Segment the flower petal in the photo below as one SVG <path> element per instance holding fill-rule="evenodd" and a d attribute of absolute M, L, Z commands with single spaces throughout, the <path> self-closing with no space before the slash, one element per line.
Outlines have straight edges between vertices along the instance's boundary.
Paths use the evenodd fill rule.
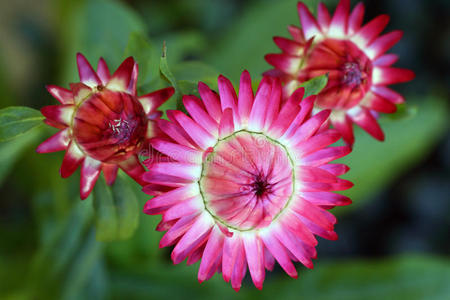
<path fill-rule="evenodd" d="M 161 89 L 145 95 L 138 97 L 139 101 L 142 105 L 146 114 L 149 115 L 155 112 L 158 108 L 160 106 L 166 101 L 173 95 L 175 91 L 173 87 L 169 87 L 167 88 Z"/>
<path fill-rule="evenodd" d="M 81 53 L 77 53 L 77 62 L 79 74 L 81 82 L 91 87 L 95 87 L 102 84 L 102 83 L 96 72 L 94 70 L 88 61 Z"/>
<path fill-rule="evenodd" d="M 109 69 L 104 59 L 101 57 L 98 62 L 97 73 L 98 76 L 102 82 L 102 83 L 105 87 L 109 81 L 111 76 L 110 73 Z"/>
<path fill-rule="evenodd" d="M 60 173 L 63 178 L 66 178 L 73 174 L 78 167 L 83 161 L 85 157 L 83 152 L 79 149 L 75 142 L 72 141 L 70 144 L 68 149 L 63 159 L 63 161 L 60 169 Z"/>
<path fill-rule="evenodd" d="M 73 94 L 71 90 L 68 90 L 64 88 L 52 85 L 51 85 L 46 86 L 46 87 L 49 93 L 55 98 L 62 104 L 74 104 Z"/>
<path fill-rule="evenodd" d="M 86 157 L 82 165 L 81 170 L 80 187 L 80 191 L 81 199 L 83 200 L 87 198 L 91 192 L 100 174 L 102 164 L 101 162 L 89 157 Z"/>
<path fill-rule="evenodd" d="M 40 144 L 36 150 L 36 152 L 41 153 L 47 153 L 61 151 L 67 149 L 69 145 L 70 141 L 69 127 L 65 129 L 60 131 L 56 134 L 49 138 L 47 140 Z"/>
<path fill-rule="evenodd" d="M 115 71 L 107 85 L 108 89 L 116 91 L 128 91 L 128 89 L 132 80 L 133 73 L 135 62 L 132 57 L 128 57 L 127 59 L 123 61 L 117 70 Z"/>

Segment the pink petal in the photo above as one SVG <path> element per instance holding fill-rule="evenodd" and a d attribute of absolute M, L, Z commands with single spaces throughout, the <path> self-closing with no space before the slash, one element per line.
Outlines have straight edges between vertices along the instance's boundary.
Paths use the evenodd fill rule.
<path fill-rule="evenodd" d="M 189 117 L 183 113 L 179 111 L 174 111 L 173 113 L 175 118 L 179 124 L 183 127 L 186 132 L 194 141 L 200 148 L 205 150 L 212 146 L 216 143 L 216 139 L 202 127 L 195 122 Z"/>
<path fill-rule="evenodd" d="M 395 63 L 398 59 L 398 56 L 394 54 L 384 54 L 377 58 L 373 63 L 374 66 L 390 66 Z"/>
<path fill-rule="evenodd" d="M 350 153 L 351 152 L 351 148 L 347 146 L 342 146 L 338 147 L 331 147 L 316 151 L 316 152 L 307 156 L 302 158 L 302 163 L 309 166 L 320 166 L 329 162 L 335 160 L 344 156 Z"/>
<path fill-rule="evenodd" d="M 41 109 L 41 113 L 47 118 L 54 122 L 64 125 L 69 126 L 72 120 L 72 116 L 74 111 L 74 105 L 70 104 L 65 104 L 67 105 L 54 105 L 46 106 Z"/>
<path fill-rule="evenodd" d="M 201 283 L 206 279 L 216 260 L 218 255 L 222 251 L 222 247 L 224 242 L 224 237 L 220 230 L 216 227 L 214 227 L 210 235 L 204 251 L 202 259 L 198 273 L 198 279 Z"/>
<path fill-rule="evenodd" d="M 405 82 L 412 80 L 415 76 L 414 72 L 408 69 L 395 68 L 389 67 L 377 67 L 373 69 L 372 76 L 373 84 L 378 85 L 386 85 Z"/>
<path fill-rule="evenodd" d="M 302 100 L 300 104 L 300 110 L 283 135 L 283 138 L 289 139 L 290 138 L 294 135 L 296 131 L 309 116 L 310 116 L 314 106 L 314 102 L 317 96 L 313 95 Z M 303 87 L 301 89 L 304 91 Z"/>
<path fill-rule="evenodd" d="M 320 2 L 318 6 L 318 22 L 321 28 L 322 32 L 326 32 L 328 29 L 330 24 L 331 18 L 327 8 L 324 3 Z"/>
<path fill-rule="evenodd" d="M 83 163 L 81 169 L 80 187 L 80 191 L 81 199 L 83 200 L 87 198 L 91 192 L 100 174 L 102 163 L 87 156 Z"/>
<path fill-rule="evenodd" d="M 320 168 L 325 170 L 331 173 L 336 176 L 339 176 L 344 174 L 348 172 L 349 168 L 347 165 L 341 164 L 328 164 L 320 167 Z"/>
<path fill-rule="evenodd" d="M 303 156 L 305 156 L 316 151 L 332 144 L 336 142 L 341 138 L 341 134 L 336 130 L 329 129 L 308 139 L 296 145 L 296 148 L 299 149 L 299 153 Z"/>
<path fill-rule="evenodd" d="M 342 136 L 344 141 L 349 145 L 353 145 L 354 141 L 353 126 L 352 122 L 350 118 L 346 113 L 342 118 L 337 119 L 333 118 L 331 118 L 331 122 L 334 127 L 334 128 L 338 130 Z"/>
<path fill-rule="evenodd" d="M 70 84 L 71 89 L 73 94 L 73 98 L 75 103 L 79 103 L 86 98 L 92 93 L 92 89 L 88 86 L 82 83 L 73 83 L 75 84 Z"/>
<path fill-rule="evenodd" d="M 235 234 L 233 237 L 225 238 L 223 246 L 222 265 L 222 274 L 225 281 L 228 282 L 231 278 L 235 266 L 236 260 L 238 253 L 242 251 L 242 242 L 239 236 Z"/>
<path fill-rule="evenodd" d="M 117 176 L 118 168 L 119 168 L 118 165 L 114 164 L 109 164 L 103 163 L 102 165 L 102 169 L 106 182 L 108 185 L 112 185 L 114 183 Z"/>
<path fill-rule="evenodd" d="M 251 78 L 249 72 L 246 70 L 241 73 L 239 90 L 238 103 L 238 111 L 240 116 L 242 120 L 246 122 L 249 118 L 254 98 L 252 87 Z"/>
<path fill-rule="evenodd" d="M 306 140 L 316 133 L 321 126 L 328 118 L 331 112 L 330 110 L 323 110 L 318 113 L 309 119 L 298 128 L 298 129 L 290 140 L 292 140 L 290 142 L 294 145 Z"/>
<path fill-rule="evenodd" d="M 384 29 L 389 21 L 389 15 L 380 15 L 375 18 L 365 25 L 359 30 L 356 33 L 353 39 L 360 48 L 364 48 L 372 42 Z"/>
<path fill-rule="evenodd" d="M 271 65 L 287 74 L 295 74 L 298 70 L 300 66 L 301 62 L 301 58 L 297 56 L 296 56 L 283 53 L 281 54 L 269 54 L 265 55 L 265 60 Z"/>
<path fill-rule="evenodd" d="M 290 34 L 294 40 L 300 43 L 304 43 L 306 42 L 302 29 L 294 25 L 288 25 L 288 30 Z"/>
<path fill-rule="evenodd" d="M 137 88 L 138 70 L 138 65 L 136 62 L 133 67 L 132 72 L 127 90 L 128 93 L 134 96 L 138 95 L 137 94 Z"/>
<path fill-rule="evenodd" d="M 403 31 L 397 30 L 383 35 L 375 39 L 368 47 L 365 51 L 368 55 L 370 59 L 374 59 L 385 53 L 387 51 L 399 41 L 403 35 Z"/>
<path fill-rule="evenodd" d="M 255 98 L 249 118 L 248 124 L 249 130 L 257 131 L 261 131 L 263 129 L 264 125 L 266 112 L 268 105 L 269 98 L 271 94 L 272 87 L 271 86 L 271 80 L 267 77 L 265 77 L 260 84 L 259 89 L 256 94 Z"/>
<path fill-rule="evenodd" d="M 273 39 L 276 45 L 285 53 L 291 55 L 299 55 L 303 49 L 303 45 L 298 42 L 282 37 L 274 37 Z"/>
<path fill-rule="evenodd" d="M 349 35 L 351 35 L 355 33 L 355 32 L 359 30 L 362 24 L 364 16 L 364 10 L 365 10 L 363 2 L 359 2 L 355 7 L 351 13 L 348 22 L 348 26 L 347 31 Z"/>
<path fill-rule="evenodd" d="M 201 171 L 201 166 L 196 164 L 191 164 L 179 162 L 155 162 L 147 165 L 150 171 L 156 172 L 161 174 L 165 174 L 179 177 L 194 181 L 198 181 Z M 143 178 L 146 179 L 146 173 Z"/>
<path fill-rule="evenodd" d="M 351 204 L 352 202 L 349 198 L 343 195 L 335 193 L 329 192 L 303 192 L 302 195 L 303 198 L 315 205 L 336 206 L 343 206 Z"/>
<path fill-rule="evenodd" d="M 270 97 L 268 100 L 269 105 L 268 105 L 265 118 L 264 130 L 267 131 L 273 123 L 276 118 L 278 117 L 282 95 L 282 89 L 280 79 L 276 78 L 272 78 L 272 88 Z"/>
<path fill-rule="evenodd" d="M 276 230 L 274 230 L 274 234 L 277 239 L 303 264 L 307 267 L 311 269 L 313 268 L 313 265 L 310 257 L 300 242 L 296 239 L 294 235 L 288 231 Z"/>
<path fill-rule="evenodd" d="M 198 98 L 194 96 L 190 96 L 186 95 L 187 96 L 183 96 L 183 102 L 186 109 L 192 118 L 201 126 L 212 135 L 215 137 L 218 135 L 218 123 L 204 110 L 202 102 Z"/>
<path fill-rule="evenodd" d="M 384 139 L 384 134 L 377 121 L 371 113 L 370 111 L 364 108 L 361 108 L 357 113 L 350 116 L 354 123 L 358 125 L 371 135 L 378 140 L 383 141 Z"/>
<path fill-rule="evenodd" d="M 155 112 L 159 106 L 160 106 L 165 102 L 173 95 L 175 91 L 173 87 L 169 87 L 167 88 L 161 89 L 145 95 L 138 97 L 139 101 L 143 106 L 144 110 L 147 115 L 149 115 Z"/>
<path fill-rule="evenodd" d="M 364 101 L 360 104 L 362 105 L 376 111 L 376 112 L 387 113 L 393 113 L 397 110 L 397 106 L 390 101 L 376 94 L 372 93 L 368 93 L 365 97 Z"/>
<path fill-rule="evenodd" d="M 338 5 L 332 18 L 330 25 L 329 32 L 328 34 L 333 36 L 334 37 L 342 37 L 346 35 L 347 31 L 347 25 L 350 6 L 350 1 L 348 0 L 341 0 Z"/>
<path fill-rule="evenodd" d="M 219 99 L 219 96 L 214 92 L 205 84 L 203 82 L 199 82 L 198 85 L 198 90 L 201 97 L 210 116 L 214 118 L 217 122 L 219 122 L 222 115 L 222 111 L 221 106 Z"/>
<path fill-rule="evenodd" d="M 249 269 L 251 276 L 256 288 L 262 289 L 265 276 L 264 265 L 264 251 L 262 243 L 259 237 L 253 234 L 244 237 L 243 239 L 246 257 Z"/>
<path fill-rule="evenodd" d="M 194 223 L 182 237 L 173 250 L 171 257 L 174 263 L 177 264 L 184 260 L 191 251 L 200 244 L 204 242 L 204 238 L 208 236 L 213 226 L 213 222 L 210 217 L 206 217 L 203 215 L 199 217 Z"/>
<path fill-rule="evenodd" d="M 179 123 L 170 122 L 166 120 L 162 119 L 158 119 L 156 122 L 161 130 L 171 138 L 179 144 L 193 148 L 196 148 L 197 146 L 194 142 L 178 124 Z"/>
<path fill-rule="evenodd" d="M 165 222 L 173 220 L 199 212 L 204 209 L 204 205 L 203 200 L 198 193 L 198 195 L 190 198 L 183 201 L 182 202 L 178 201 L 172 206 L 162 212 L 163 216 L 162 220 Z M 156 214 L 157 210 L 152 213 L 152 211 L 148 209 L 148 214 Z"/>
<path fill-rule="evenodd" d="M 315 182 L 334 183 L 338 180 L 336 176 L 332 174 L 327 171 L 317 167 L 306 166 L 303 166 L 299 167 L 297 172 L 298 179 L 302 181 L 303 182 Z"/>
<path fill-rule="evenodd" d="M 128 91 L 128 87 L 130 86 L 130 82 L 132 81 L 133 72 L 135 63 L 133 58 L 129 56 L 126 60 L 125 59 L 116 71 L 115 71 L 107 85 L 108 88 L 112 90 L 123 91 Z"/>
<path fill-rule="evenodd" d="M 232 287 L 235 291 L 239 291 L 241 284 L 242 281 L 245 276 L 247 269 L 247 264 L 245 256 L 245 252 L 244 248 L 241 243 L 238 249 L 234 266 L 233 272 L 231 276 L 231 283 Z"/>
<path fill-rule="evenodd" d="M 292 209 L 294 209 L 296 213 L 313 222 L 319 226 L 327 230 L 332 230 L 335 224 L 332 222 L 323 214 L 324 210 L 315 205 L 312 204 L 306 200 L 299 198 L 296 202 L 292 204 Z"/>
<path fill-rule="evenodd" d="M 160 242 L 159 246 L 160 248 L 170 246 L 174 244 L 177 240 L 180 237 L 185 234 L 185 232 L 189 230 L 196 221 L 202 217 L 197 217 L 197 215 L 191 215 L 189 216 L 183 217 L 178 220 L 166 233 L 161 239 Z"/>
<path fill-rule="evenodd" d="M 91 87 L 95 87 L 102 84 L 102 83 L 96 72 L 94 70 L 88 61 L 81 53 L 77 53 L 77 62 L 79 74 L 81 82 Z"/>
<path fill-rule="evenodd" d="M 71 90 L 68 90 L 64 88 L 52 85 L 51 85 L 46 86 L 46 87 L 49 93 L 55 98 L 62 104 L 74 104 L 73 94 Z"/>
<path fill-rule="evenodd" d="M 275 259 L 268 249 L 266 248 L 268 247 L 264 247 L 264 265 L 267 270 L 272 271 L 273 271 L 275 264 Z"/>
<path fill-rule="evenodd" d="M 402 95 L 396 92 L 391 89 L 384 86 L 372 86 L 371 88 L 372 92 L 390 101 L 395 104 L 399 104 L 404 103 L 405 99 Z"/>
<path fill-rule="evenodd" d="M 225 110 L 220 121 L 219 130 L 219 138 L 221 138 L 221 139 L 230 135 L 234 132 L 235 128 L 234 127 L 233 117 L 233 113 L 231 109 L 229 108 L 227 109 L 225 109 Z"/>
<path fill-rule="evenodd" d="M 104 59 L 101 57 L 98 62 L 97 73 L 98 76 L 101 80 L 103 85 L 106 85 L 109 81 L 111 76 L 110 73 L 109 69 Z"/>
<path fill-rule="evenodd" d="M 320 29 L 314 17 L 304 3 L 300 2 L 299 2 L 297 7 L 304 35 L 306 39 L 310 39 L 310 38 L 320 34 Z"/>
<path fill-rule="evenodd" d="M 230 80 L 224 76 L 220 75 L 218 79 L 218 84 L 219 94 L 221 102 L 221 107 L 223 112 L 226 108 L 230 108 L 233 110 L 233 114 L 235 122 L 238 122 L 240 119 L 238 115 L 237 104 L 237 98 L 235 90 Z"/>
<path fill-rule="evenodd" d="M 300 110 L 299 104 L 304 94 L 304 88 L 299 88 L 291 95 L 281 108 L 280 112 L 279 112 L 278 116 L 271 126 L 269 130 L 271 134 L 276 137 L 282 136 L 289 127 L 297 115 Z"/>
<path fill-rule="evenodd" d="M 304 224 L 315 234 L 323 238 L 330 240 L 337 240 L 338 238 L 337 234 L 332 230 L 327 230 L 323 228 L 311 221 L 306 218 L 299 216 Z"/>
<path fill-rule="evenodd" d="M 47 140 L 40 144 L 36 150 L 39 153 L 47 153 L 61 151 L 67 149 L 70 142 L 70 137 L 68 127 L 49 138 Z"/>
<path fill-rule="evenodd" d="M 67 151 L 63 159 L 63 161 L 60 169 L 60 173 L 63 178 L 66 178 L 73 174 L 78 167 L 83 161 L 84 159 L 84 155 L 78 147 L 74 142 L 71 142 Z"/>
<path fill-rule="evenodd" d="M 203 153 L 199 151 L 186 146 L 181 145 L 173 143 L 160 139 L 152 139 L 151 142 L 152 147 L 161 152 L 172 158 L 176 161 L 191 163 L 197 163 L 202 161 L 202 155 Z"/>
<path fill-rule="evenodd" d="M 286 212 L 280 220 L 280 221 L 283 226 L 285 230 L 289 230 L 301 239 L 305 243 L 311 246 L 315 247 L 318 243 L 316 239 L 303 222 L 299 218 L 297 214 L 292 211 Z"/>
<path fill-rule="evenodd" d="M 264 242 L 264 244 L 288 275 L 296 279 L 298 276 L 297 272 L 284 247 L 277 239 L 273 237 L 269 234 L 268 234 L 261 237 Z"/>

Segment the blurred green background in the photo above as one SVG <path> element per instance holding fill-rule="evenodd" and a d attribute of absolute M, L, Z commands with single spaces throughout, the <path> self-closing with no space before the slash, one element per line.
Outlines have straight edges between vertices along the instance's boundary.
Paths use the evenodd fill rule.
<path fill-rule="evenodd" d="M 384 116 L 379 120 L 386 134 L 386 142 L 380 143 L 358 130 L 354 152 L 344 161 L 352 168 L 347 177 L 356 184 L 348 193 L 354 202 L 351 206 L 333 210 L 339 220 L 336 229 L 340 239 L 333 242 L 320 239 L 314 271 L 298 265 L 300 275 L 297 280 L 291 279 L 278 268 L 267 274 L 263 291 L 256 290 L 247 276 L 238 294 L 216 274 L 211 281 L 198 284 L 196 275 L 198 264 L 188 267 L 183 263 L 174 267 L 170 260 L 170 249 L 158 249 L 160 233 L 153 231 L 160 217 L 144 215 L 141 210 L 148 197 L 124 177 L 120 177 L 114 195 L 126 193 L 127 197 L 107 197 L 101 180 L 94 196 L 82 202 L 78 196 L 79 172 L 68 179 L 60 179 L 58 171 L 64 153 L 37 155 L 34 150 L 40 141 L 54 133 L 53 129 L 41 126 L 14 140 L 0 144 L 0 299 L 143 299 L 180 298 L 248 299 L 450 299 L 450 217 L 450 143 L 448 105 L 450 78 L 450 3 L 445 0 L 430 1 L 412 0 L 366 0 L 366 21 L 381 13 L 388 13 L 392 18 L 387 30 L 400 29 L 405 31 L 404 37 L 391 51 L 401 56 L 397 66 L 414 69 L 417 76 L 413 82 L 394 87 L 406 96 L 408 106 L 392 116 Z M 29 106 L 37 109 L 56 102 L 44 89 L 45 83 L 65 86 L 78 80 L 74 54 L 82 51 L 94 65 L 101 55 L 114 70 L 125 56 L 134 55 L 140 66 L 139 89 L 148 92 L 166 85 L 158 73 L 163 40 L 167 43 L 169 68 L 181 93 L 192 93 L 196 82 L 202 80 L 213 86 L 219 73 L 228 76 L 236 83 L 242 70 L 248 69 L 255 80 L 260 80 L 262 72 L 269 68 L 262 57 L 267 53 L 278 51 L 271 39 L 275 35 L 287 36 L 287 24 L 299 24 L 295 0 L 263 1 L 249 0 L 129 1 L 87 0 L 18 0 L 0 2 L 0 108 L 12 105 Z M 306 1 L 310 7 L 316 6 L 317 1 Z M 338 1 L 327 1 L 332 9 Z"/>

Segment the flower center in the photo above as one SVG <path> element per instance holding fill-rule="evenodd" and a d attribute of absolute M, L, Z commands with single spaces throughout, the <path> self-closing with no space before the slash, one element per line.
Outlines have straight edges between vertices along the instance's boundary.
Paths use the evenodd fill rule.
<path fill-rule="evenodd" d="M 295 175 L 293 171 L 293 163 L 285 147 L 276 141 L 269 138 L 263 134 L 242 130 L 221 140 L 214 146 L 213 150 L 204 161 L 202 175 L 199 184 L 206 208 L 214 218 L 227 227 L 242 231 L 266 227 L 275 219 L 288 203 L 294 191 Z"/>
<path fill-rule="evenodd" d="M 299 81 L 308 80 L 314 77 L 328 73 L 329 77 L 327 85 L 318 96 L 316 103 L 319 108 L 340 109 L 348 109 L 356 105 L 363 99 L 371 84 L 372 64 L 370 59 L 352 42 L 347 40 L 340 40 L 327 38 L 316 45 L 311 49 L 306 63 L 299 75 Z"/>
<path fill-rule="evenodd" d="M 147 119 L 142 106 L 135 97 L 127 93 L 110 91 L 111 90 L 103 89 L 97 93 L 94 93 L 81 103 L 75 114 L 73 122 L 73 134 L 77 142 L 84 152 L 95 159 L 105 162 L 116 163 L 126 159 L 140 149 L 143 145 L 144 138 L 147 127 Z"/>
<path fill-rule="evenodd" d="M 352 87 L 360 85 L 362 83 L 363 77 L 366 74 L 363 74 L 360 68 L 359 64 L 358 64 L 354 62 L 346 62 L 343 66 L 343 73 L 342 82 L 347 85 Z"/>

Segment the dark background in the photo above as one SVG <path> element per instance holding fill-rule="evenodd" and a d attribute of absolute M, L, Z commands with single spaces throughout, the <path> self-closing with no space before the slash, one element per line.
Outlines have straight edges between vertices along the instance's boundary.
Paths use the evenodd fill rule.
<path fill-rule="evenodd" d="M 299 266 L 299 280 L 291 279 L 278 268 L 267 274 L 264 291 L 256 291 L 247 277 L 243 284 L 243 290 L 237 294 L 217 275 L 209 282 L 198 284 L 196 277 L 197 266 L 171 265 L 168 249 L 158 249 L 160 233 L 153 232 L 159 218 L 143 215 L 140 211 L 147 198 L 136 185 L 138 228 L 132 238 L 123 241 L 103 242 L 95 240 L 95 218 L 91 198 L 81 202 L 77 196 L 79 173 L 69 179 L 62 179 L 57 175 L 63 153 L 39 155 L 33 151 L 40 142 L 55 131 L 43 127 L 11 142 L 0 143 L 0 295 L 2 299 L 156 298 L 166 297 L 267 298 L 279 297 L 312 299 L 450 299 L 449 229 L 450 225 L 450 143 L 448 108 L 450 77 L 450 2 L 445 0 L 374 0 L 366 2 L 366 22 L 382 12 L 392 16 L 386 31 L 402 29 L 405 37 L 390 51 L 401 57 L 395 66 L 413 69 L 417 75 L 414 81 L 393 87 L 405 95 L 408 107 L 393 117 L 384 116 L 379 120 L 387 138 L 384 143 L 377 142 L 358 129 L 354 151 L 345 161 L 352 168 L 347 177 L 356 184 L 349 193 L 355 204 L 336 210 L 338 241 L 319 240 L 315 271 Z M 299 25 L 295 1 L 236 1 L 178 1 L 174 0 L 158 1 L 42 1 L 21 0 L 0 2 L 0 107 L 24 105 L 36 108 L 55 103 L 43 86 L 50 84 L 66 85 L 77 80 L 75 53 L 81 51 L 93 62 L 103 55 L 111 68 L 115 68 L 126 55 L 133 54 L 133 50 L 126 50 L 132 31 L 148 39 L 152 54 L 142 89 L 157 89 L 162 83 L 150 75 L 157 72 L 163 39 L 167 42 L 169 63 L 177 79 L 196 81 L 200 79 L 213 84 L 218 74 L 226 74 L 236 83 L 242 70 L 247 68 L 256 80 L 269 66 L 262 57 L 277 50 L 271 38 L 275 35 L 287 36 L 286 25 Z M 330 10 L 338 1 L 326 1 Z M 135 53 L 142 71 L 144 64 Z"/>

